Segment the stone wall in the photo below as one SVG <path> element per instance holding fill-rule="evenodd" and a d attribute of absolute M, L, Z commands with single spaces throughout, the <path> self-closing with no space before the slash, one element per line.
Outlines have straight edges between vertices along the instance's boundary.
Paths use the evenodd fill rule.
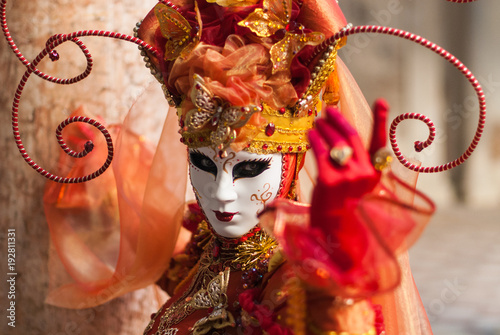
<path fill-rule="evenodd" d="M 99 307 L 85 310 L 71 310 L 54 307 L 43 303 L 49 286 L 48 259 L 50 251 L 49 234 L 42 207 L 42 198 L 45 180 L 26 164 L 17 150 L 10 127 L 10 113 L 15 89 L 25 69 L 3 41 L 0 45 L 0 77 L 2 82 L 0 92 L 0 150 L 2 154 L 0 162 L 0 248 L 2 257 L 0 261 L 2 273 L 0 283 L 2 318 L 0 325 L 0 334 L 64 335 L 83 334 L 140 334 L 148 323 L 150 314 L 156 311 L 159 305 L 154 291 L 150 288 L 132 293 Z M 56 166 L 60 150 L 55 139 L 55 128 L 75 109 L 83 103 L 94 114 L 104 116 L 108 122 L 117 121 L 125 114 L 150 76 L 142 61 L 136 46 L 129 43 L 93 38 L 84 38 L 94 60 L 94 70 L 89 78 L 80 84 L 63 87 L 34 78 L 30 79 L 21 101 L 20 112 L 20 132 L 29 154 L 45 169 L 53 171 Z M 155 0 L 145 1 L 71 1 L 17 0 L 8 2 L 7 13 L 12 35 L 21 50 L 30 61 L 43 49 L 47 39 L 54 34 L 86 29 L 105 29 L 131 34 L 136 22 L 154 5 Z M 52 75 L 66 78 L 77 75 L 85 69 L 85 58 L 71 42 L 59 48 L 61 59 L 57 62 L 44 61 L 39 68 Z M 16 229 L 16 269 L 17 275 L 15 284 L 16 328 L 8 326 L 6 316 L 8 287 L 5 277 L 7 273 L 7 229 Z"/>

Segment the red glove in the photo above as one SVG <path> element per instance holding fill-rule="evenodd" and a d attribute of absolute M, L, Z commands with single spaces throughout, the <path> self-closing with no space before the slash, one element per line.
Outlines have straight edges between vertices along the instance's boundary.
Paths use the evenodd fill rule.
<path fill-rule="evenodd" d="M 311 216 L 311 226 L 320 228 L 325 225 L 329 226 L 334 225 L 338 217 L 348 215 L 345 209 L 350 208 L 365 195 L 371 192 L 380 180 L 380 173 L 374 169 L 370 156 L 376 153 L 381 148 L 385 146 L 386 136 L 385 125 L 389 108 L 384 100 L 377 100 L 374 107 L 374 129 L 369 153 L 364 147 L 359 136 L 352 126 L 346 121 L 337 109 L 328 107 L 326 111 L 326 118 L 318 120 L 316 124 L 316 129 L 310 131 L 309 136 L 312 148 L 317 161 L 319 175 L 312 199 Z M 352 157 L 346 160 L 345 165 L 337 164 L 330 155 L 331 148 L 341 148 L 346 146 L 352 148 Z"/>
<path fill-rule="evenodd" d="M 385 145 L 385 124 L 388 109 L 386 103 L 380 100 L 376 102 L 374 109 L 374 130 L 370 150 L 365 149 L 358 134 L 335 108 L 326 108 L 326 118 L 317 121 L 316 128 L 308 134 L 318 165 L 318 179 L 313 194 L 310 212 L 310 233 L 295 231 L 291 226 L 288 231 L 296 248 L 293 257 L 308 265 L 313 271 L 302 271 L 301 278 L 315 286 L 329 286 L 332 293 L 343 296 L 366 296 L 394 286 L 398 275 L 394 259 L 380 243 L 378 235 L 359 213 L 358 209 L 361 199 L 370 194 L 380 181 L 381 173 L 373 167 L 370 156 Z M 352 156 L 343 163 L 331 158 L 331 148 L 341 148 L 346 146 L 352 149 Z M 381 268 L 379 264 L 384 264 L 384 269 L 389 269 L 390 277 L 378 272 Z"/>

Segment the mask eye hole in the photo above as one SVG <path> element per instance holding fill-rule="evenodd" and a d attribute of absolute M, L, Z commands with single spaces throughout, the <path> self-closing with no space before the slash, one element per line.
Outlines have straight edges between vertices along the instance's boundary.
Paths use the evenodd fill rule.
<path fill-rule="evenodd" d="M 217 176 L 217 167 L 216 165 L 209 157 L 202 153 L 198 151 L 191 151 L 189 154 L 190 162 L 196 167 L 203 171 L 207 172 L 211 174 L 215 177 Z"/>
<path fill-rule="evenodd" d="M 270 168 L 271 157 L 268 158 L 245 161 L 241 162 L 235 165 L 233 169 L 233 180 L 241 178 L 252 178 L 258 176 L 266 170 Z"/>

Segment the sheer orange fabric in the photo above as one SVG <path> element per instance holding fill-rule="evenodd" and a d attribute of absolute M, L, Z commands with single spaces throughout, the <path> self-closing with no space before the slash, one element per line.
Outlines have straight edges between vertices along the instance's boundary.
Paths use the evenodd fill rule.
<path fill-rule="evenodd" d="M 177 117 L 173 108 L 168 112 L 158 146 L 147 141 L 132 130 L 137 128 L 137 124 L 129 124 L 142 119 L 136 115 L 144 112 L 133 109 L 120 130 L 116 142 L 116 154 L 112 166 L 100 179 L 85 184 L 65 185 L 48 182 L 44 197 L 45 209 L 53 243 L 62 264 L 71 278 L 63 275 L 51 274 L 52 289 L 47 298 L 47 303 L 68 308 L 84 308 L 98 305 L 131 291 L 148 285 L 156 281 L 165 270 L 174 249 L 184 211 L 187 177 L 187 159 L 186 148 L 179 142 L 177 130 Z M 78 174 L 93 169 L 88 160 L 68 162 L 64 156 L 65 164 L 72 164 L 69 174 Z M 93 158 L 101 156 L 105 146 L 99 145 L 100 138 L 95 138 L 96 148 Z"/>

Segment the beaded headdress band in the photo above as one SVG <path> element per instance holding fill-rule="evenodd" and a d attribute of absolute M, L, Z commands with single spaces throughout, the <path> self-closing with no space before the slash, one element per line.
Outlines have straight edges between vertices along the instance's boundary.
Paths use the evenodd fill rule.
<path fill-rule="evenodd" d="M 447 51 L 421 37 L 398 29 L 376 26 L 342 27 L 344 18 L 335 2 L 323 0 L 309 1 L 302 4 L 293 0 L 211 0 L 185 1 L 180 8 L 166 0 L 159 0 L 158 4 L 137 28 L 139 38 L 113 32 L 93 30 L 54 35 L 47 41 L 45 49 L 30 63 L 19 50 L 10 35 L 6 18 L 7 0 L 1 0 L 1 25 L 8 44 L 25 67 L 26 71 L 18 86 L 12 108 L 13 133 L 19 150 L 27 163 L 38 172 L 50 180 L 63 183 L 83 182 L 96 178 L 109 167 L 113 156 L 113 145 L 108 131 L 97 121 L 84 117 L 71 117 L 61 123 L 57 130 L 57 140 L 67 154 L 76 158 L 85 157 L 94 147 L 89 140 L 81 152 L 71 151 L 62 137 L 62 131 L 69 123 L 86 122 L 98 128 L 107 140 L 108 156 L 104 165 L 93 173 L 82 177 L 66 178 L 52 174 L 36 164 L 26 152 L 21 139 L 18 124 L 19 103 L 26 83 L 32 74 L 57 84 L 71 84 L 86 79 L 92 68 L 92 56 L 78 37 L 97 36 L 125 40 L 139 45 L 153 74 L 162 84 L 169 103 L 178 108 L 180 131 L 184 143 L 191 147 L 212 145 L 222 153 L 230 146 L 236 150 L 247 150 L 260 153 L 283 152 L 297 153 L 308 149 L 306 133 L 312 126 L 320 101 L 335 105 L 338 101 L 335 67 L 336 54 L 348 35 L 363 33 L 379 33 L 397 36 L 421 44 L 447 60 L 463 73 L 475 90 L 479 101 L 479 120 L 474 138 L 465 153 L 451 163 L 426 168 L 412 164 L 403 156 L 398 147 L 395 134 L 397 125 L 404 120 L 415 119 L 425 122 L 429 129 L 428 140 L 415 142 L 415 150 L 420 151 L 431 145 L 435 137 L 435 128 L 431 120 L 424 115 L 415 113 L 402 114 L 393 121 L 389 133 L 392 147 L 399 161 L 409 169 L 420 172 L 435 172 L 447 170 L 462 164 L 476 148 L 484 128 L 486 109 L 484 92 L 472 73 L 457 59 Z M 254 72 L 233 77 L 232 72 L 246 67 L 229 67 L 217 72 L 238 80 L 226 80 L 217 91 L 216 79 L 210 74 L 210 66 L 196 67 L 192 66 L 182 67 L 183 60 L 195 60 L 198 49 L 204 48 L 202 55 L 224 54 L 227 43 L 235 36 L 239 38 L 231 42 L 239 48 L 256 45 L 267 52 L 267 57 L 253 63 Z M 87 68 L 81 75 L 67 79 L 57 78 L 44 73 L 36 67 L 47 54 L 53 62 L 59 59 L 55 48 L 68 40 L 77 44 L 87 58 Z M 240 97 L 235 89 L 231 98 L 222 95 L 227 94 L 228 83 L 244 88 Z M 457 3 L 472 2 L 476 0 L 446 0 Z M 184 74 L 186 78 L 180 78 L 179 73 Z M 294 96 L 286 95 L 293 90 Z"/>

